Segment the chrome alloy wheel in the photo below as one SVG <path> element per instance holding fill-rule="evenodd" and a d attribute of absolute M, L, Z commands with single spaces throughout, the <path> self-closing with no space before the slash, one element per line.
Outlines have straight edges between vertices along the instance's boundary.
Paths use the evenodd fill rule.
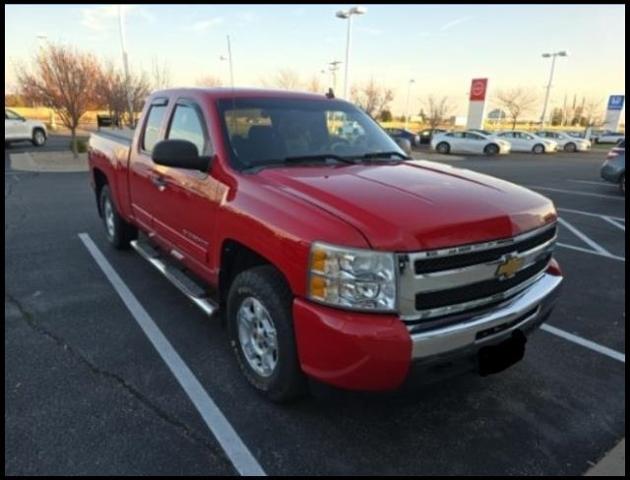
<path fill-rule="evenodd" d="M 115 235 L 115 228 L 114 213 L 112 205 L 110 200 L 107 197 L 104 202 L 104 211 L 105 223 L 107 231 L 108 236 L 112 239 Z"/>
<path fill-rule="evenodd" d="M 251 368 L 259 375 L 263 377 L 268 377 L 272 375 L 278 361 L 277 337 L 275 327 L 268 311 L 260 301 L 253 297 L 246 297 L 242 302 L 238 310 L 237 315 L 239 341 L 244 355 Z"/>

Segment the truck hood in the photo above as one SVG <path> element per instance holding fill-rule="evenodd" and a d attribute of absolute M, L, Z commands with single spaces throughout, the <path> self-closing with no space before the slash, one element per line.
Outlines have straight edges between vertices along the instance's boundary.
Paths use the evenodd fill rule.
<path fill-rule="evenodd" d="M 359 230 L 374 249 L 391 251 L 411 251 L 449 247 L 510 237 L 556 220 L 555 208 L 550 200 L 532 191 L 502 180 L 467 170 L 427 161 L 410 161 L 396 164 L 367 164 L 333 167 L 328 166 L 272 168 L 261 171 L 259 175 L 272 186 L 319 207 L 339 217 Z"/>

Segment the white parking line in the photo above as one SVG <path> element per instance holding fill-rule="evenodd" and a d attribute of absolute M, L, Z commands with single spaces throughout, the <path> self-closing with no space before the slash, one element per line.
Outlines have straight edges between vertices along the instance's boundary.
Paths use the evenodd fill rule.
<path fill-rule="evenodd" d="M 557 210 L 560 211 L 579 214 L 587 216 L 598 217 L 596 218 L 608 217 L 608 218 L 622 222 L 625 222 L 625 218 L 608 215 L 600 214 L 578 210 L 566 208 L 562 208 L 558 207 Z"/>
<path fill-rule="evenodd" d="M 623 225 L 614 220 L 610 217 L 604 216 L 600 217 L 605 221 L 621 230 L 625 232 L 625 225 Z"/>
<path fill-rule="evenodd" d="M 85 246 L 125 304 L 132 315 L 146 335 L 194 405 L 197 410 L 239 474 L 250 476 L 265 476 L 265 472 L 195 376 L 166 338 L 146 311 L 94 243 L 87 233 L 80 233 L 79 237 Z"/>
<path fill-rule="evenodd" d="M 585 248 L 568 244 L 561 243 L 557 241 L 556 246 L 565 248 L 595 255 L 616 260 L 620 261 L 625 262 L 625 257 L 618 256 L 611 254 L 601 254 L 595 251 Z"/>
<path fill-rule="evenodd" d="M 588 245 L 594 250 L 603 255 L 612 255 L 609 251 L 593 240 L 578 229 L 562 218 L 558 218 L 558 222 L 569 230 Z"/>
<path fill-rule="evenodd" d="M 615 187 L 616 185 L 615 184 L 602 181 L 592 181 L 582 180 L 572 179 L 568 179 L 569 182 L 571 182 L 589 184 L 599 185 L 599 186 L 603 185 L 611 187 Z"/>
<path fill-rule="evenodd" d="M 625 364 L 625 354 L 621 353 L 599 344 L 570 333 L 547 324 L 542 324 L 540 328 L 543 330 L 558 336 L 572 342 L 585 347 L 602 354 L 619 361 Z"/>
<path fill-rule="evenodd" d="M 621 196 L 607 195 L 603 194 L 591 193 L 569 190 L 560 189 L 548 187 L 539 186 L 535 185 L 523 185 L 526 187 L 531 189 L 564 193 L 576 195 L 597 197 L 606 198 L 625 201 L 625 197 Z"/>

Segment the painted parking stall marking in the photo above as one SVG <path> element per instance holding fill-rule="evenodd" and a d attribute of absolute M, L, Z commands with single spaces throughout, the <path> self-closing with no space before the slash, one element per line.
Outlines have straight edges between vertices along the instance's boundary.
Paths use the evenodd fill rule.
<path fill-rule="evenodd" d="M 583 338 L 573 334 L 547 324 L 542 324 L 540 329 L 560 337 L 571 342 L 585 347 L 621 362 L 625 364 L 625 354 L 621 353 L 592 341 Z"/>
<path fill-rule="evenodd" d="M 522 185 L 530 189 L 537 190 L 548 191 L 576 195 L 594 197 L 605 198 L 617 200 L 625 201 L 625 197 L 619 196 L 585 192 L 547 187 L 535 185 Z"/>
<path fill-rule="evenodd" d="M 80 233 L 79 238 L 112 285 L 130 312 L 188 396 L 210 430 L 239 474 L 250 476 L 266 476 L 265 472 L 215 403 L 192 372 L 137 299 L 94 243 L 88 234 Z"/>

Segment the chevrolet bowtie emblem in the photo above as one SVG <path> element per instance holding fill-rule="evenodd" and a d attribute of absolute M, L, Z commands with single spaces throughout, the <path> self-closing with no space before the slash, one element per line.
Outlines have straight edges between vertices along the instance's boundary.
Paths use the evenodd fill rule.
<path fill-rule="evenodd" d="M 498 267 L 495 274 L 500 280 L 506 279 L 514 276 L 521 268 L 525 259 L 515 256 L 515 254 L 505 255 L 502 262 Z"/>

